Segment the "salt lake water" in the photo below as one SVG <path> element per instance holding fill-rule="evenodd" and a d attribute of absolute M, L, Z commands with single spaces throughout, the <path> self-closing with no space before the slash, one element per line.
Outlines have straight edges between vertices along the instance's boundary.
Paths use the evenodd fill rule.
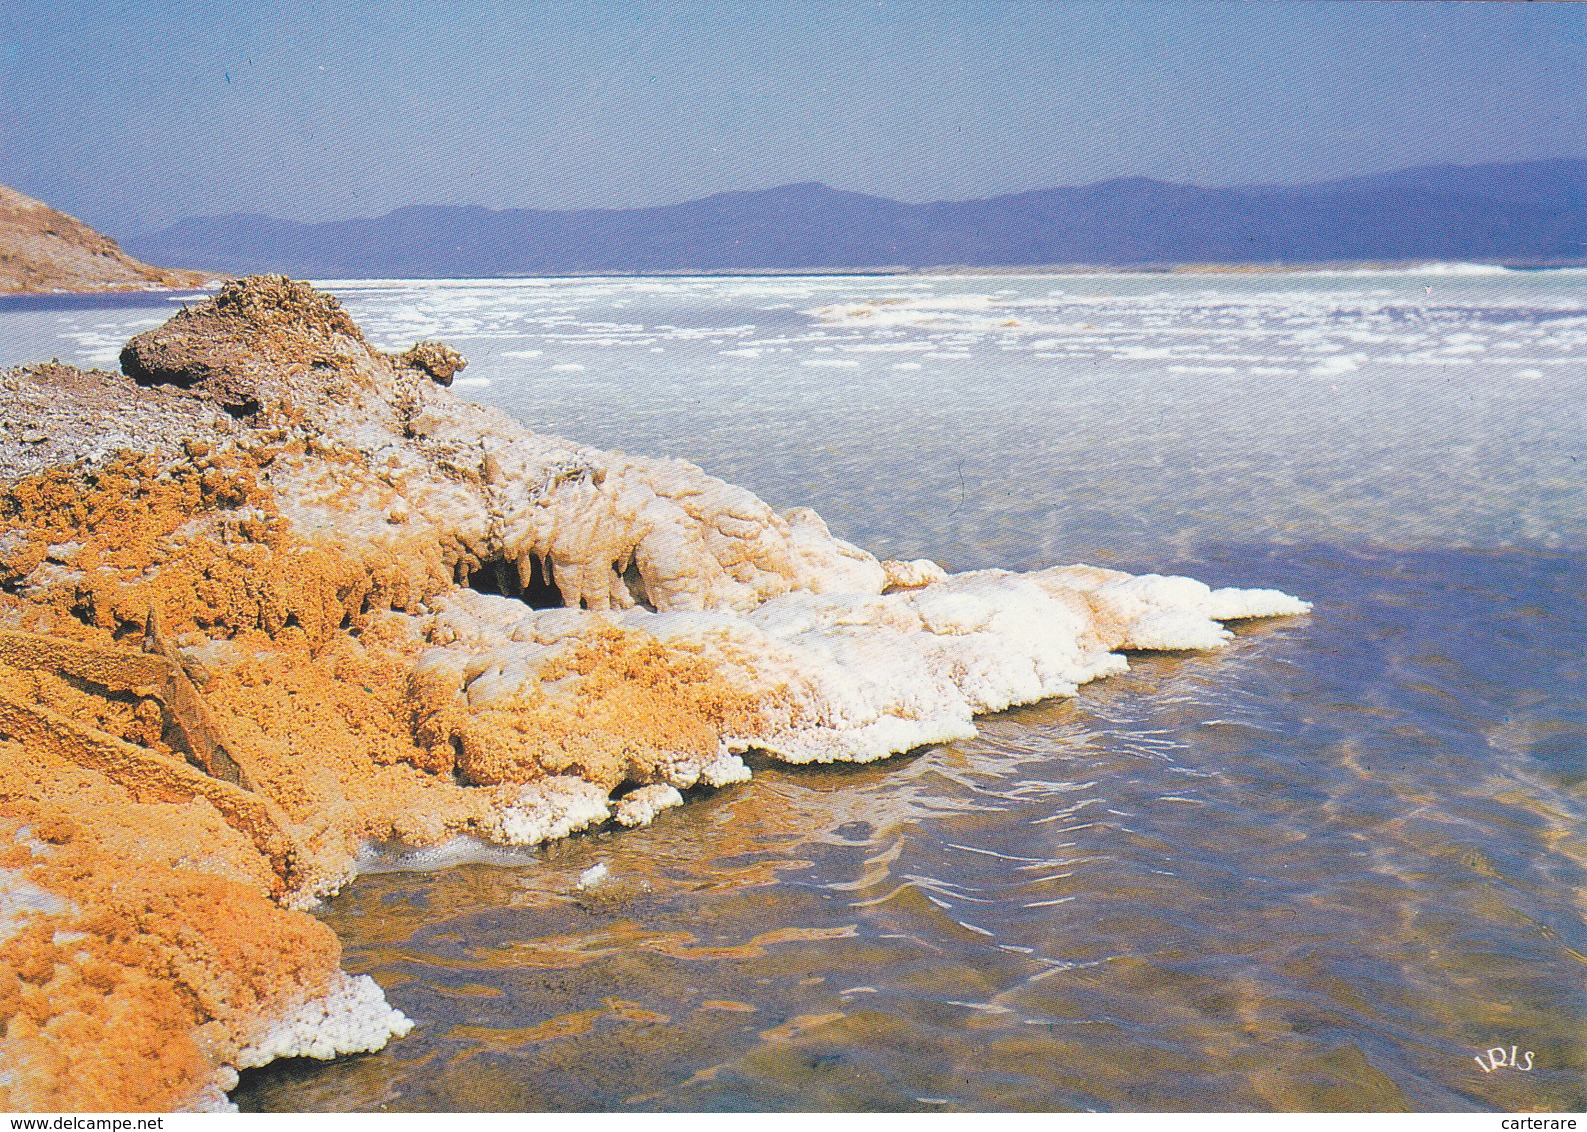
<path fill-rule="evenodd" d="M 1221 654 L 1132 656 L 1132 671 L 1058 700 L 983 718 L 980 738 L 857 768 L 791 768 L 756 759 L 753 783 L 692 798 L 647 829 L 580 836 L 545 848 L 530 864 L 361 877 L 321 912 L 344 942 L 347 969 L 372 974 L 419 1026 L 381 1053 L 332 1062 L 284 1062 L 246 1075 L 234 1098 L 247 1109 L 521 1109 L 1582 1109 L 1587 1092 L 1587 272 L 1450 269 L 1393 273 L 330 282 L 376 345 L 442 337 L 471 359 L 456 389 L 545 431 L 640 454 L 682 456 L 782 507 L 814 505 L 837 533 L 885 557 L 933 557 L 951 569 L 1077 562 L 1190 575 L 1216 585 L 1275 586 L 1316 602 L 1311 616 L 1251 625 Z M 122 341 L 168 317 L 176 299 L 140 297 L 0 300 L 0 365 L 49 358 L 111 366 Z M 579 875 L 600 863 L 611 879 L 581 891 Z M 1493 1047 L 1529 1066 L 1487 1068 Z"/>

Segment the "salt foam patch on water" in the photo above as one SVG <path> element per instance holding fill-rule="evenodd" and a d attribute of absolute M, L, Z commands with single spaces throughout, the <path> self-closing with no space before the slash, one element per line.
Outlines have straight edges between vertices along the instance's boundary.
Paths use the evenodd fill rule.
<path fill-rule="evenodd" d="M 1397 268 L 1346 269 L 1325 269 L 1292 273 L 1323 277 L 1414 276 L 1420 275 L 1435 276 L 1472 277 L 1502 276 L 1515 273 L 1513 269 L 1498 265 L 1460 262 L 1436 262 Z"/>
<path fill-rule="evenodd" d="M 354 867 L 358 875 L 398 872 L 432 872 L 472 864 L 513 867 L 532 863 L 538 859 L 526 849 L 495 845 L 469 835 L 458 835 L 433 846 L 417 847 L 391 843 L 364 843 Z"/>

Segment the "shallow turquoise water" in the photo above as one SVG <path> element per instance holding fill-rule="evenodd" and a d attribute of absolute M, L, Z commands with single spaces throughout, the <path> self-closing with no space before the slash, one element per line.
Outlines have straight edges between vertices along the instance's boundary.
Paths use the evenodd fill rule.
<path fill-rule="evenodd" d="M 981 737 L 862 768 L 787 768 L 760 761 L 754 783 L 696 797 L 644 830 L 579 837 L 547 848 L 531 866 L 366 876 L 328 905 L 350 970 L 372 973 L 420 1026 L 382 1053 L 330 1063 L 283 1063 L 249 1074 L 234 1098 L 246 1108 L 953 1109 L 1575 1108 L 1587 1107 L 1587 603 L 1586 274 L 1554 272 L 1497 276 L 1050 277 L 1034 279 L 661 280 L 355 285 L 338 289 L 372 339 L 386 346 L 444 336 L 474 359 L 459 391 L 591 444 L 690 458 L 782 506 L 812 503 L 844 535 L 886 556 L 932 555 L 954 568 L 1084 562 L 1188 573 L 1214 584 L 1274 585 L 1317 602 L 1312 616 L 1249 626 L 1217 656 L 1134 656 L 1131 672 L 1058 700 L 983 719 Z M 159 309 L 0 310 L 0 361 L 109 348 Z M 834 324 L 805 311 L 887 297 L 913 300 Z M 1510 1045 L 1534 1054 L 1531 1071 L 1479 1068 L 1475 1055 Z M 577 877 L 600 862 L 614 879 L 586 894 Z"/>

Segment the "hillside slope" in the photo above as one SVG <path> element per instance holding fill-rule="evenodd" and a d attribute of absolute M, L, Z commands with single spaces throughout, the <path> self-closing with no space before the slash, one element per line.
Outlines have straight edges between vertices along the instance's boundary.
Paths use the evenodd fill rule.
<path fill-rule="evenodd" d="M 196 287 L 207 281 L 212 273 L 162 269 L 139 261 L 122 251 L 116 242 L 75 219 L 13 189 L 0 184 L 0 295 L 18 293 Z"/>

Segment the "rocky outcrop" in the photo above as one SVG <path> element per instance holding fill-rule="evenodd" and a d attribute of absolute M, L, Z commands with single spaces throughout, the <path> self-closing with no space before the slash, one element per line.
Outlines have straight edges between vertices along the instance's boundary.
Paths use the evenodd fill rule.
<path fill-rule="evenodd" d="M 202 287 L 214 274 L 162 269 L 141 262 L 123 252 L 116 243 L 74 218 L 0 184 L 0 295 L 33 292 L 64 292 Z"/>
<path fill-rule="evenodd" d="M 18 974 L 0 990 L 0 1107 L 158 1107 L 215 1102 L 234 1070 L 289 1051 L 319 1056 L 376 1045 L 408 1025 L 370 985 L 348 983 L 318 922 L 291 911 L 337 890 L 373 855 L 466 839 L 522 848 L 608 821 L 644 825 L 694 791 L 746 780 L 751 750 L 792 762 L 862 761 L 975 734 L 974 715 L 1060 694 L 1128 666 L 1122 649 L 1217 649 L 1231 636 L 1221 621 L 1305 612 L 1306 604 L 1272 590 L 1213 590 L 1195 581 L 1068 566 L 1022 575 L 994 569 L 950 576 L 933 562 L 884 562 L 832 535 L 812 510 L 784 513 L 680 460 L 644 460 L 538 435 L 443 388 L 463 359 L 435 343 L 392 356 L 371 348 L 333 298 L 278 276 L 243 280 L 126 345 L 122 376 L 39 365 L 0 377 L 0 845 L 0 955 Z M 109 1017 L 131 1033 L 176 1033 L 159 1085 L 102 1049 Z M 206 911 L 219 900 L 231 913 L 223 930 Z M 137 869 L 135 899 L 120 877 Z"/>

